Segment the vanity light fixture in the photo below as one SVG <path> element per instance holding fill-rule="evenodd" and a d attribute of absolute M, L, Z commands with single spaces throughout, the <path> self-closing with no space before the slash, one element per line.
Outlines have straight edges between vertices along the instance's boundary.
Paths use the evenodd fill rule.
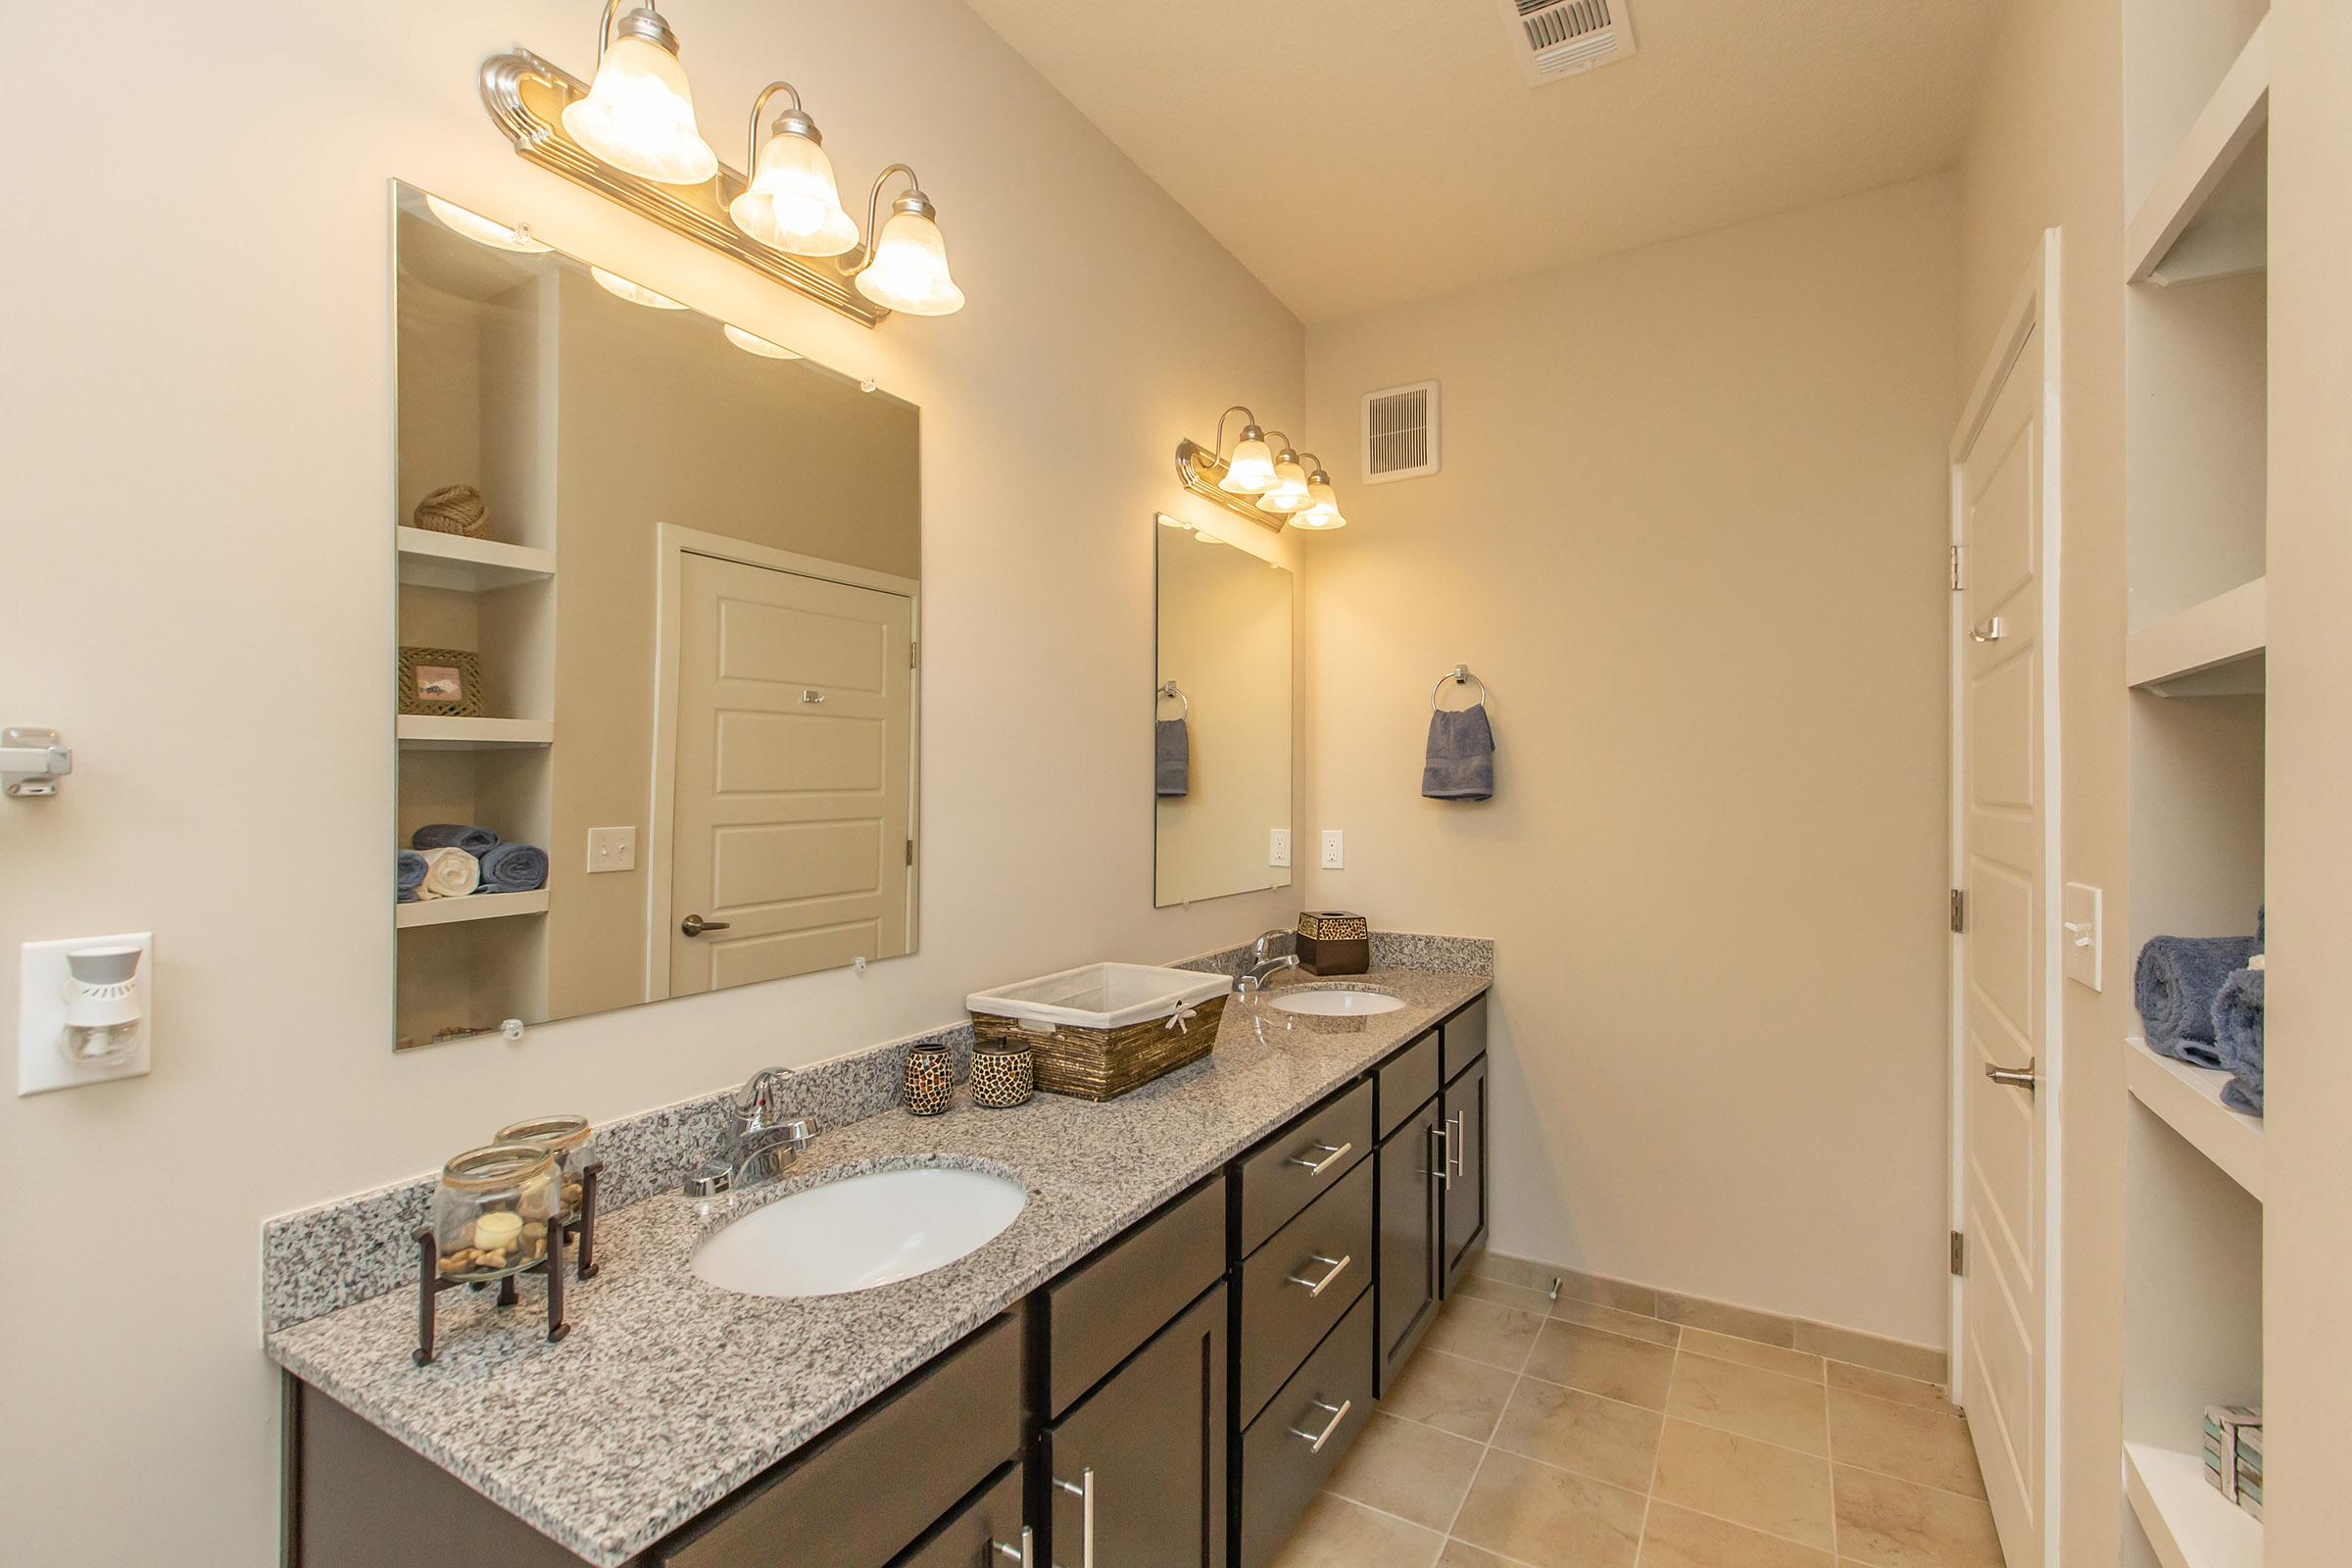
<path fill-rule="evenodd" d="M 869 199 L 867 232 L 873 236 L 871 251 L 856 273 L 856 286 L 864 297 L 889 310 L 921 316 L 946 316 L 961 309 L 966 298 L 950 273 L 944 239 L 936 221 L 937 208 L 920 186 L 914 171 L 904 163 L 892 163 L 876 177 Z M 894 200 L 890 219 L 876 230 L 881 191 L 894 173 L 904 173 L 908 187 Z"/>
<path fill-rule="evenodd" d="M 752 170 L 750 185 L 728 205 L 734 224 L 755 240 L 790 254 L 810 257 L 838 257 L 858 248 L 859 230 L 842 205 L 833 170 L 814 122 L 803 109 L 798 89 L 781 80 L 764 87 L 753 106 L 747 167 Z M 789 96 L 789 106 L 775 121 L 763 145 L 759 122 L 767 103 L 779 93 Z"/>
<path fill-rule="evenodd" d="M 463 237 L 491 248 L 522 254 L 539 254 L 551 251 L 552 247 L 531 237 L 525 224 L 518 223 L 508 225 L 428 193 L 424 199 L 429 211 L 442 224 Z"/>
<path fill-rule="evenodd" d="M 760 357 L 777 360 L 798 360 L 804 358 L 800 353 L 747 331 L 731 323 L 722 323 L 722 330 L 727 340 L 740 349 Z"/>
<path fill-rule="evenodd" d="M 1255 503 L 1261 510 L 1288 514 L 1305 510 L 1310 504 L 1307 472 L 1285 436 L 1284 446 L 1274 464 L 1275 482 L 1267 491 L 1257 497 Z"/>
<path fill-rule="evenodd" d="M 612 295 L 634 304 L 662 310 L 683 310 L 687 308 L 683 303 L 592 264 L 590 270 L 595 281 Z"/>
<path fill-rule="evenodd" d="M 1179 476 L 1186 489 L 1213 501 L 1229 511 L 1278 532 L 1293 520 L 1312 529 L 1345 526 L 1334 490 L 1319 459 L 1302 460 L 1288 437 L 1276 431 L 1271 443 L 1248 407 L 1235 405 L 1220 415 L 1213 446 L 1205 447 L 1189 439 L 1180 441 L 1175 455 Z M 1223 451 L 1226 422 L 1238 413 L 1245 422 L 1230 456 Z"/>
<path fill-rule="evenodd" d="M 1308 458 L 1316 464 L 1308 478 L 1310 505 L 1291 517 L 1292 524 L 1302 528 L 1327 530 L 1345 527 L 1348 521 L 1339 510 L 1335 490 L 1318 459 L 1310 454 Z"/>
<path fill-rule="evenodd" d="M 718 172 L 718 158 L 698 131 L 689 83 L 679 59 L 675 33 L 655 8 L 654 0 L 644 0 L 614 24 L 620 0 L 607 0 L 600 19 L 596 75 L 586 97 L 567 105 L 562 112 L 563 128 L 581 146 L 620 171 L 660 183 L 692 186 L 709 181 Z"/>

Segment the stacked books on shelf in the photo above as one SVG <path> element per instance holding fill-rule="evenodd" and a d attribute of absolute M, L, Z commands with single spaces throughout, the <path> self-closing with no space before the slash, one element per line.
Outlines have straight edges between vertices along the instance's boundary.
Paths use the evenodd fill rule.
<path fill-rule="evenodd" d="M 2206 1481 L 2257 1520 L 2262 1518 L 2263 1451 L 2262 1414 L 2259 1407 L 2236 1405 L 2210 1405 L 2205 1411 L 2203 1424 Z"/>

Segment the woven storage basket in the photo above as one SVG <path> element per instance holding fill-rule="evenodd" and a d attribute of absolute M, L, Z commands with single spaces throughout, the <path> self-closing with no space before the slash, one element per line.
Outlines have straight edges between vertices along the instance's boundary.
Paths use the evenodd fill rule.
<path fill-rule="evenodd" d="M 1175 1028 L 1165 1016 L 1107 1030 L 1062 1025 L 1049 1031 L 1027 1027 L 1015 1019 L 973 1010 L 974 1033 L 982 1049 L 997 1041 L 1027 1047 L 1032 1056 L 1037 1090 L 1099 1102 L 1115 1098 L 1204 1056 L 1212 1052 L 1226 1000 L 1222 995 L 1193 1004 L 1194 1015 Z"/>

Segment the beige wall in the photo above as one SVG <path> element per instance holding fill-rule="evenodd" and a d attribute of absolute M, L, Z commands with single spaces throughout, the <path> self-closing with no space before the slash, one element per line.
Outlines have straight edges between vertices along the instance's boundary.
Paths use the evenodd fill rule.
<path fill-rule="evenodd" d="M 0 952 L 23 940 L 152 928 L 159 959 L 153 1077 L 0 1105 L 0 1515 L 11 1560 L 117 1568 L 170 1561 L 247 1566 L 275 1558 L 275 1383 L 258 1348 L 258 1228 L 265 1215 L 417 1171 L 514 1115 L 564 1107 L 603 1118 L 951 1020 L 972 988 L 1097 958 L 1177 956 L 1290 920 L 1295 892 L 1153 912 L 1147 777 L 1153 511 L 1209 514 L 1171 483 L 1169 451 L 1240 397 L 1279 423 L 1298 418 L 1303 350 L 1297 322 L 960 6 L 942 0 L 808 0 L 790 7 L 704 6 L 676 19 L 707 118 L 732 161 L 740 112 L 773 74 L 794 76 L 851 184 L 906 157 L 937 199 L 970 309 L 954 318 L 858 328 L 516 159 L 480 109 L 475 64 L 516 40 L 584 70 L 594 8 L 533 0 L 356 9 L 266 0 L 236 17 L 165 7 L 57 7 L 13 15 L 0 97 L 20 226 L 0 253 L 9 372 L 0 388 L 0 580 L 33 589 L 43 610 L 0 630 L 0 710 L 69 731 L 80 769 L 55 801 L 0 804 Z M 395 776 L 385 673 L 393 633 L 389 181 L 396 174 L 484 212 L 527 220 L 543 238 L 886 387 L 923 410 L 925 633 L 924 950 L 906 963 L 817 975 L 396 1057 L 388 1049 L 393 943 L 383 846 Z M 92 113 L 90 59 L 140 90 L 136 114 Z M 15 965 L 0 965 L 0 1017 L 15 1014 Z M 1037 714 L 1052 713 L 1053 765 L 1039 765 Z"/>
<path fill-rule="evenodd" d="M 1309 329 L 1309 425 L 1351 430 L 1362 392 L 1430 376 L 1443 382 L 1444 472 L 1430 479 L 1364 487 L 1349 443 L 1323 437 L 1354 526 L 1307 545 L 1308 810 L 1301 831 L 1345 830 L 1348 869 L 1305 872 L 1308 905 L 1360 910 L 1385 929 L 1473 932 L 1501 939 L 1494 1150 L 1495 1248 L 1700 1295 L 1940 1346 L 1944 1296 L 1944 470 L 1954 413 L 1954 188 L 1940 176 L 1443 300 Z M 1477 807 L 1417 797 L 1431 681 L 1461 660 L 1488 682 L 1498 738 L 1496 800 Z"/>

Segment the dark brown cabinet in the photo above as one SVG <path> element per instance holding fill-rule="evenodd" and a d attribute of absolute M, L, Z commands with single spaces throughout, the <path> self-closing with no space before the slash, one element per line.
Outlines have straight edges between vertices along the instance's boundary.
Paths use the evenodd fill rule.
<path fill-rule="evenodd" d="M 1457 1286 L 1475 1251 L 1485 1244 L 1488 1215 L 1487 1148 L 1488 1140 L 1488 1063 L 1483 1054 L 1446 1086 L 1442 1095 L 1442 1144 L 1446 1165 L 1441 1185 L 1441 1234 L 1444 1263 L 1444 1288 L 1449 1296 Z"/>
<path fill-rule="evenodd" d="M 1023 1558 L 1025 1520 L 1025 1472 L 1020 1464 L 1005 1465 L 987 1485 L 947 1517 L 917 1544 L 893 1563 L 891 1568 L 1013 1568 L 1014 1564 L 1043 1561 L 1033 1549 Z"/>
<path fill-rule="evenodd" d="M 1039 1438 L 1038 1463 L 1045 1477 L 1051 1529 L 1037 1559 L 1069 1568 L 1223 1568 L 1227 1561 L 1229 1431 L 1226 1288 L 1221 1284 L 1171 1323 Z"/>
<path fill-rule="evenodd" d="M 1440 1296 L 1441 1258 L 1438 1157 L 1439 1102 L 1434 1095 L 1398 1123 L 1377 1151 L 1378 1225 L 1376 1283 L 1376 1391 L 1384 1398 L 1436 1314 Z"/>

